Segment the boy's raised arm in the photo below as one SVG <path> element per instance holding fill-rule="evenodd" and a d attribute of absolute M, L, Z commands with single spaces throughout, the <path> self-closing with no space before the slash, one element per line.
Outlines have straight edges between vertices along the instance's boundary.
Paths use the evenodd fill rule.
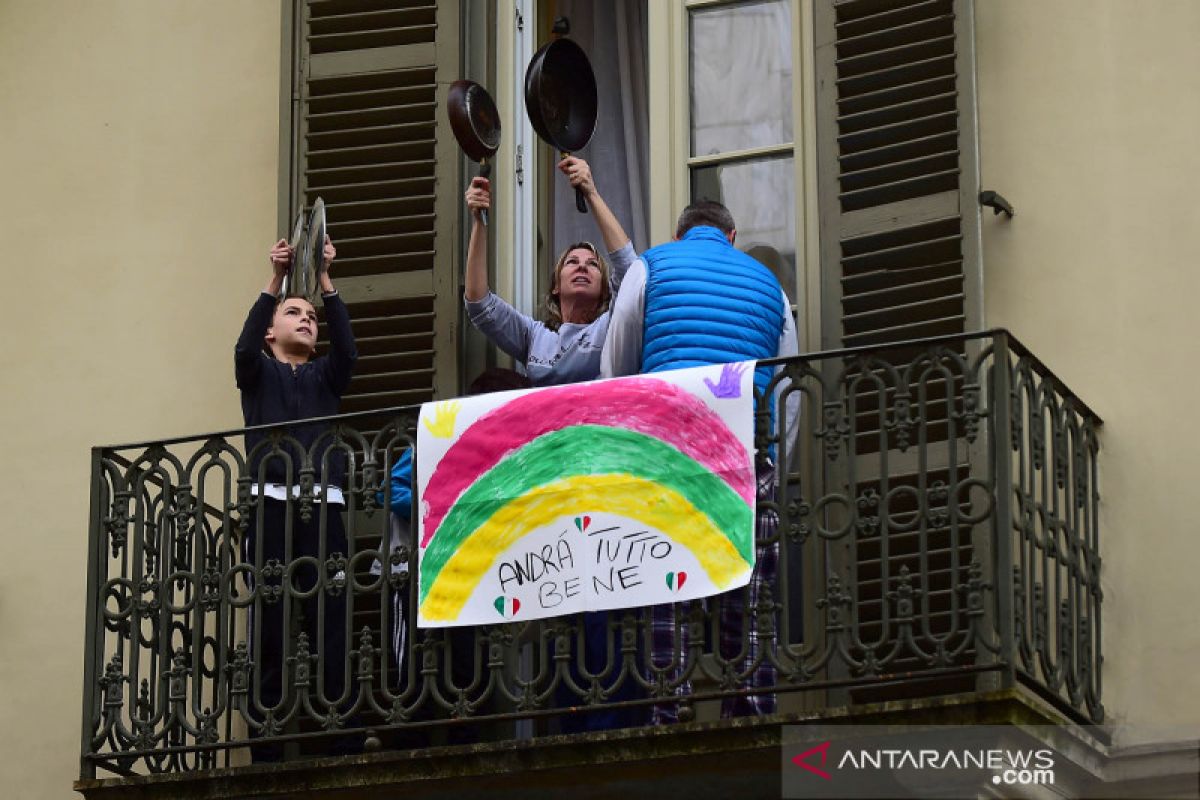
<path fill-rule="evenodd" d="M 269 254 L 272 271 L 271 277 L 251 308 L 235 346 L 235 373 L 236 385 L 241 389 L 256 382 L 261 369 L 263 341 L 272 319 L 278 295 L 292 258 L 292 251 L 285 239 L 280 239 L 272 248 Z"/>
<path fill-rule="evenodd" d="M 337 293 L 329 274 L 330 267 L 336 256 L 336 251 L 329 237 L 326 235 L 323 253 L 324 259 L 324 267 L 319 277 L 330 341 L 330 352 L 328 360 L 329 379 L 333 388 L 339 396 L 345 391 L 349 384 L 357 357 L 356 345 L 347 308 Z"/>

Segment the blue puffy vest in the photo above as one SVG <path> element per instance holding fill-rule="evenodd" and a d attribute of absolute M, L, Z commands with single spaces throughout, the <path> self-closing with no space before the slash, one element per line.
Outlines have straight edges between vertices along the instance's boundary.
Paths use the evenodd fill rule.
<path fill-rule="evenodd" d="M 647 268 L 642 359 L 642 373 L 775 357 L 784 323 L 781 285 L 767 267 L 733 247 L 718 228 L 702 225 L 688 230 L 681 239 L 650 249 L 642 255 Z M 761 367 L 754 376 L 758 392 L 764 393 L 773 370 Z"/>

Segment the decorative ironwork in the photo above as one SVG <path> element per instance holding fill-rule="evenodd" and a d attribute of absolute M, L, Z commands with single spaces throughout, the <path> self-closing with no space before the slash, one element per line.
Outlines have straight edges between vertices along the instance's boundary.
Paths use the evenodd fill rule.
<path fill-rule="evenodd" d="M 761 457 L 777 459 L 778 490 L 759 509 L 779 523 L 760 528 L 759 553 L 778 554 L 778 576 L 726 596 L 676 605 L 667 624 L 655 624 L 650 608 L 603 615 L 606 645 L 588 653 L 582 616 L 454 630 L 415 629 L 416 555 L 411 542 L 391 540 L 389 470 L 414 439 L 416 408 L 329 418 L 326 434 L 305 453 L 285 426 L 272 428 L 260 448 L 282 465 L 292 485 L 282 535 L 290 543 L 299 525 L 316 526 L 318 547 L 304 554 L 289 544 L 281 558 L 249 546 L 264 523 L 263 474 L 250 474 L 241 431 L 94 450 L 82 751 L 83 772 L 178 771 L 212 767 L 233 748 L 307 740 L 354 749 L 396 730 L 469 718 L 568 717 L 619 702 L 622 708 L 669 708 L 688 720 L 698 699 L 806 691 L 839 705 L 888 695 L 902 679 L 936 693 L 938 681 L 920 681 L 924 669 L 976 679 L 985 672 L 999 674 L 1002 685 L 1030 684 L 1078 720 L 1102 721 L 1100 560 L 1097 473 L 1099 419 L 1009 333 L 993 332 L 810 355 L 782 361 L 775 380 L 779 405 L 797 413 L 758 413 L 756 435 Z M 346 461 L 345 508 L 325 503 L 328 459 Z M 344 545 L 333 539 L 331 520 L 340 513 L 347 533 Z M 271 668 L 281 674 L 275 691 L 263 682 Z M 282 642 L 276 654 L 262 643 L 268 634 Z"/>

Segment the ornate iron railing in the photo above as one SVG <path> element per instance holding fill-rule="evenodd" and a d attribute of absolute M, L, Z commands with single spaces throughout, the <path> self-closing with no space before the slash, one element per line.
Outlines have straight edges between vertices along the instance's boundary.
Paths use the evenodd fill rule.
<path fill-rule="evenodd" d="M 800 407 L 792 420 L 759 404 L 756 447 L 776 461 L 777 486 L 760 500 L 759 558 L 778 567 L 752 586 L 709 601 L 614 613 L 591 623 L 610 635 L 587 655 L 581 616 L 447 631 L 414 629 L 415 554 L 407 544 L 388 545 L 390 489 L 385 478 L 415 432 L 416 407 L 329 418 L 327 434 L 306 453 L 291 450 L 287 428 L 265 428 L 264 454 L 284 465 L 300 493 L 288 501 L 287 528 L 315 519 L 322 551 L 267 560 L 257 548 L 243 548 L 261 510 L 262 471 L 250 475 L 242 430 L 93 450 L 81 774 L 194 770 L 226 763 L 236 748 L 296 742 L 351 749 L 394 735 L 496 719 L 491 736 L 513 736 L 518 718 L 580 719 L 602 707 L 625 711 L 625 725 L 652 714 L 688 719 L 698 701 L 757 696 L 810 707 L 1025 685 L 1079 721 L 1102 721 L 1097 463 L 1099 418 L 1006 331 L 993 331 L 781 359 L 775 385 L 783 407 Z M 312 465 L 346 460 L 345 552 L 329 547 L 329 507 Z M 274 607 L 284 627 L 279 697 L 264 693 L 261 632 Z M 327 643 L 334 613 L 351 630 L 336 653 Z M 321 625 L 311 637 L 299 621 L 307 598 Z M 397 610 L 404 621 L 400 660 L 394 656 Z M 341 686 L 328 675 L 337 661 L 347 677 Z"/>

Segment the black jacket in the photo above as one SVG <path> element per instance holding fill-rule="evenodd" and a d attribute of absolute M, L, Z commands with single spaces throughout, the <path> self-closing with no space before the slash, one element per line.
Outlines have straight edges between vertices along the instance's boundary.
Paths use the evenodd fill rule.
<path fill-rule="evenodd" d="M 251 309 L 235 347 L 235 378 L 239 389 L 245 426 L 255 426 L 337 414 L 342 393 L 349 385 L 357 353 L 346 306 L 336 293 L 323 297 L 331 352 L 296 368 L 278 360 L 263 349 L 264 338 L 271 323 L 277 299 L 264 291 Z M 266 459 L 265 481 L 288 485 L 298 485 L 302 459 L 301 451 L 294 446 L 288 448 L 292 461 L 289 475 L 285 459 L 278 454 Z M 245 437 L 251 478 L 258 484 L 260 466 L 269 444 L 256 453 L 254 449 L 269 437 L 264 432 L 250 432 Z M 311 424 L 291 426 L 288 433 L 308 452 L 328 426 Z M 336 451 L 330 455 L 329 485 L 344 488 L 345 456 Z M 322 460 L 327 449 L 327 441 L 312 453 L 315 485 L 319 486 L 322 479 Z"/>

